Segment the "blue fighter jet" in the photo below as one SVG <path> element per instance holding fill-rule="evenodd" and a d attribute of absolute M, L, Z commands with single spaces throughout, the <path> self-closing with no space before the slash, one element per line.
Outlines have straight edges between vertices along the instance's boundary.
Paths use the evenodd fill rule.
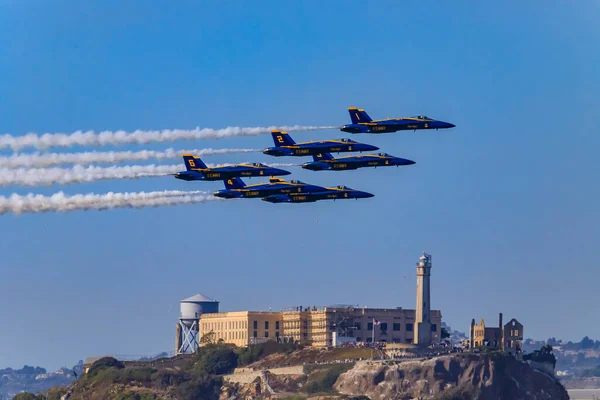
<path fill-rule="evenodd" d="M 352 107 L 348 109 L 352 123 L 345 125 L 340 128 L 341 131 L 352 133 L 384 133 L 395 132 L 401 130 L 443 129 L 456 127 L 450 123 L 436 120 L 423 116 L 399 118 L 388 118 L 384 120 L 372 120 L 370 116 L 362 109 Z"/>
<path fill-rule="evenodd" d="M 224 181 L 226 189 L 214 192 L 214 196 L 227 199 L 238 198 L 258 198 L 266 197 L 270 195 L 281 194 L 317 192 L 326 191 L 324 187 L 309 184 L 296 180 L 292 180 L 288 182 L 279 178 L 271 177 L 268 183 L 263 183 L 250 185 L 246 185 L 240 178 L 232 178 Z"/>
<path fill-rule="evenodd" d="M 321 200 L 351 199 L 367 198 L 375 196 L 372 194 L 367 192 L 355 190 L 345 186 L 338 186 L 334 188 L 326 187 L 325 190 L 316 192 L 302 193 L 277 194 L 268 196 L 260 199 L 264 201 L 274 203 L 296 203 L 315 202 Z"/>
<path fill-rule="evenodd" d="M 314 171 L 329 170 L 353 170 L 366 167 L 391 166 L 402 166 L 415 164 L 415 162 L 411 160 L 395 157 L 385 153 L 371 154 L 334 158 L 330 153 L 325 153 L 321 154 L 313 155 L 313 162 L 307 162 L 302 165 L 302 168 Z"/>
<path fill-rule="evenodd" d="M 314 141 L 297 143 L 290 137 L 288 133 L 275 130 L 271 132 L 275 146 L 264 149 L 263 153 L 269 155 L 278 157 L 283 156 L 308 156 L 325 152 L 335 153 L 346 152 L 358 152 L 378 150 L 380 148 L 370 145 L 356 142 L 347 138 L 332 140 Z"/>
<path fill-rule="evenodd" d="M 229 166 L 220 166 L 212 168 L 207 167 L 200 158 L 189 154 L 183 154 L 183 158 L 186 166 L 186 170 L 175 174 L 175 178 L 188 181 L 201 180 L 208 181 L 225 180 L 237 177 L 275 176 L 288 175 L 292 172 L 267 166 L 261 163 L 244 164 L 240 164 Z"/>

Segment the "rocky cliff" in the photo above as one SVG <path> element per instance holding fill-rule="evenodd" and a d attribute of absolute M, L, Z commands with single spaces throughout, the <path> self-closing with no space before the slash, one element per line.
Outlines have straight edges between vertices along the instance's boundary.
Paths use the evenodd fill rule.
<path fill-rule="evenodd" d="M 354 363 L 341 362 L 308 364 L 301 368 L 270 368 L 266 366 L 256 369 L 252 367 L 238 369 L 238 373 L 223 375 L 211 375 L 199 369 L 202 365 L 202 358 L 184 368 L 172 367 L 158 371 L 149 367 L 128 367 L 115 360 L 97 361 L 86 375 L 79 379 L 69 390 L 68 400 L 122 399 L 183 400 L 194 399 L 217 400 L 309 399 L 418 400 L 555 400 L 570 399 L 565 388 L 551 375 L 535 370 L 527 363 L 499 353 L 479 354 L 460 353 L 419 361 L 361 361 Z"/>
<path fill-rule="evenodd" d="M 423 361 L 409 361 L 398 363 L 386 363 L 360 362 L 351 370 L 341 375 L 333 386 L 340 394 L 353 395 L 366 395 L 373 400 L 436 399 L 509 400 L 554 400 L 569 399 L 567 391 L 555 378 L 536 370 L 526 363 L 520 362 L 511 357 L 498 354 L 468 354 L 464 353 L 441 357 Z"/>

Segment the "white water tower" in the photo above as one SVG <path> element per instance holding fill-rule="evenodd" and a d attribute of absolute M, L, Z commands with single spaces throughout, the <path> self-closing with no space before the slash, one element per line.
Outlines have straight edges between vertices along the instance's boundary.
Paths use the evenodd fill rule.
<path fill-rule="evenodd" d="M 185 299 L 180 301 L 180 316 L 176 328 L 176 354 L 186 354 L 193 353 L 199 348 L 200 331 L 199 320 L 202 314 L 209 313 L 217 313 L 219 310 L 219 302 L 199 293 L 191 297 Z"/>

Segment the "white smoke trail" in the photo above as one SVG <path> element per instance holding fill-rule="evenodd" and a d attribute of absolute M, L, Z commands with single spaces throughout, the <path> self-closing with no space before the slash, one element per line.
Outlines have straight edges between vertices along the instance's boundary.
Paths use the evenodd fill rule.
<path fill-rule="evenodd" d="M 189 153 L 202 157 L 211 155 L 222 154 L 249 153 L 262 151 L 257 149 L 209 149 L 176 150 L 170 148 L 163 151 L 146 150 L 136 151 L 85 152 L 75 153 L 52 153 L 42 154 L 38 153 L 16 154 L 9 156 L 0 157 L 0 168 L 35 167 L 46 167 L 63 164 L 71 164 L 84 165 L 96 163 L 117 163 L 127 161 L 140 161 L 152 159 L 163 160 L 168 159 L 181 158 L 182 154 Z"/>
<path fill-rule="evenodd" d="M 18 151 L 23 148 L 32 147 L 39 149 L 46 149 L 52 147 L 93 146 L 99 146 L 129 144 L 145 144 L 153 142 L 161 142 L 183 140 L 192 140 L 211 139 L 238 136 L 253 136 L 268 133 L 272 130 L 277 129 L 290 132 L 331 129 L 337 127 L 331 126 L 309 126 L 293 125 L 295 126 L 269 127 L 229 127 L 221 129 L 201 128 L 190 130 L 177 129 L 173 130 L 156 130 L 152 131 L 138 130 L 132 132 L 120 131 L 103 131 L 97 133 L 93 131 L 77 131 L 69 134 L 65 133 L 46 133 L 42 134 L 30 133 L 20 136 L 5 134 L 0 136 L 0 149 L 9 148 Z"/>
<path fill-rule="evenodd" d="M 91 166 L 85 167 L 77 165 L 71 168 L 36 168 L 30 169 L 22 168 L 12 169 L 0 168 L 0 186 L 9 186 L 13 185 L 26 186 L 37 186 L 57 184 L 68 184 L 90 182 L 102 180 L 117 179 L 136 179 L 144 177 L 154 177 L 172 175 L 185 169 L 185 167 L 178 165 L 153 165 L 139 165 L 106 167 L 106 168 Z M 293 166 L 296 164 L 264 164 L 268 166 L 277 167 Z M 210 167 L 216 165 L 206 165 Z"/>
<path fill-rule="evenodd" d="M 69 196 L 60 191 L 50 196 L 30 194 L 24 196 L 13 194 L 8 197 L 0 196 L 0 216 L 10 212 L 18 216 L 23 213 L 64 212 L 87 210 L 103 210 L 119 208 L 138 208 L 180 205 L 222 200 L 216 197 L 199 195 L 195 192 L 175 191 L 164 191 L 162 192 L 141 192 L 94 194 L 80 194 Z"/>

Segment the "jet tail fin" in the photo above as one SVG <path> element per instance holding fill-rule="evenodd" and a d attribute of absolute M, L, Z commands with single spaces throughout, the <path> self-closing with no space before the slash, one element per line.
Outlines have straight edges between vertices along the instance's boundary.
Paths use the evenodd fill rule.
<path fill-rule="evenodd" d="M 246 186 L 242 179 L 238 177 L 234 177 L 229 179 L 224 181 L 224 182 L 226 189 L 242 189 Z"/>
<path fill-rule="evenodd" d="M 363 122 L 371 122 L 372 120 L 370 116 L 363 110 L 365 109 L 359 109 L 351 107 L 352 108 L 348 108 L 351 120 L 353 124 L 357 124 Z"/>
<path fill-rule="evenodd" d="M 318 153 L 320 154 L 313 155 L 313 160 L 316 162 L 327 160 L 332 160 L 334 157 L 329 153 Z"/>
<path fill-rule="evenodd" d="M 183 154 L 183 157 L 186 168 L 186 170 L 191 171 L 189 170 L 200 168 L 206 169 L 207 167 L 202 160 L 198 157 L 196 157 L 191 154 Z"/>
<path fill-rule="evenodd" d="M 295 141 L 291 138 L 287 132 L 283 132 L 276 130 L 271 131 L 271 132 L 275 146 L 278 147 L 292 145 L 296 144 L 295 143 Z"/>

